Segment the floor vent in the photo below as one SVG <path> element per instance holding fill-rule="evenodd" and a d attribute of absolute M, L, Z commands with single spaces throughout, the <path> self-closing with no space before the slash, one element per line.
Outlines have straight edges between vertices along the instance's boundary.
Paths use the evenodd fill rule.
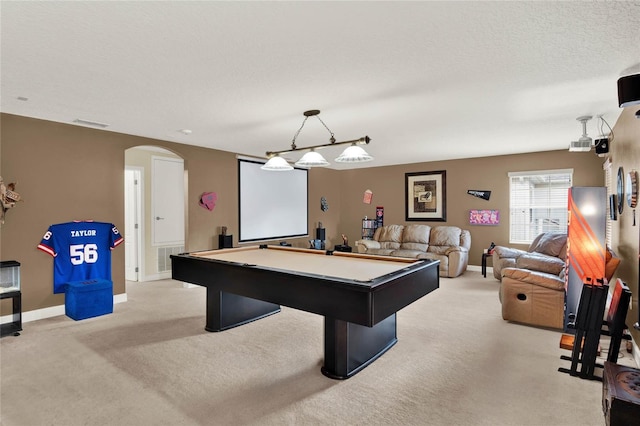
<path fill-rule="evenodd" d="M 158 272 L 166 272 L 171 270 L 171 262 L 170 255 L 175 254 L 184 253 L 184 246 L 173 246 L 171 247 L 162 247 L 158 248 Z"/>

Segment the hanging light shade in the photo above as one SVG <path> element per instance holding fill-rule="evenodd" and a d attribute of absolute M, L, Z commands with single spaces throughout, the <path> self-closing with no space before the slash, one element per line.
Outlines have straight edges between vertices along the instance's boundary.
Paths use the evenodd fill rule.
<path fill-rule="evenodd" d="M 293 167 L 283 158 L 279 156 L 272 156 L 267 162 L 267 163 L 262 166 L 261 165 L 261 169 L 271 171 L 288 171 L 293 170 Z"/>
<path fill-rule="evenodd" d="M 336 162 L 347 163 L 365 162 L 372 161 L 373 157 L 366 152 L 363 148 L 354 144 L 346 148 L 340 156 L 335 159 Z"/>
<path fill-rule="evenodd" d="M 330 163 L 319 153 L 312 149 L 312 150 L 303 155 L 303 157 L 294 164 L 301 167 L 324 167 L 329 166 Z"/>

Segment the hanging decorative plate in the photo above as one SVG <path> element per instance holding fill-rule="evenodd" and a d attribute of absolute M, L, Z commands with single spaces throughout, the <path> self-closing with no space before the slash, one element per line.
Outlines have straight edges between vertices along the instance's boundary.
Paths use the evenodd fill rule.
<path fill-rule="evenodd" d="M 628 172 L 627 176 L 626 185 L 626 189 L 627 203 L 629 207 L 634 208 L 637 206 L 638 192 L 638 173 L 635 170 Z"/>
<path fill-rule="evenodd" d="M 618 170 L 617 177 L 617 204 L 618 214 L 622 214 L 624 205 L 624 185 L 625 181 L 623 168 L 621 165 Z"/>

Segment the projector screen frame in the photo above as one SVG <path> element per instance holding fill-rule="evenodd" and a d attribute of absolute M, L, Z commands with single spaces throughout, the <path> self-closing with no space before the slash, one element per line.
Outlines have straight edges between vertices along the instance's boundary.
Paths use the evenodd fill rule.
<path fill-rule="evenodd" d="M 309 236 L 309 169 L 294 167 L 294 170 L 282 172 L 275 171 L 265 171 L 259 168 L 266 162 L 261 160 L 238 157 L 238 220 L 239 230 L 238 243 L 245 243 L 263 241 L 282 240 L 286 238 L 300 238 Z M 248 225 L 249 218 L 242 211 L 261 211 L 272 215 L 273 223 L 276 227 L 272 229 L 265 227 L 259 228 L 269 232 L 259 233 L 254 227 Z M 243 192 L 244 184 L 243 177 L 251 180 L 248 185 L 255 184 L 259 187 L 264 186 L 262 191 L 258 191 L 256 200 L 250 199 L 252 192 L 248 195 Z M 298 214 L 283 210 L 287 203 L 294 203 L 294 209 Z M 296 190 L 303 190 L 303 194 L 290 201 L 292 192 Z M 280 184 L 265 187 L 275 180 Z M 261 179 L 256 179 L 257 175 L 261 175 Z M 281 193 L 272 193 L 274 189 Z M 268 193 L 270 197 L 263 197 Z M 304 215 L 304 220 L 299 219 Z M 253 187 L 250 191 L 256 191 Z"/>

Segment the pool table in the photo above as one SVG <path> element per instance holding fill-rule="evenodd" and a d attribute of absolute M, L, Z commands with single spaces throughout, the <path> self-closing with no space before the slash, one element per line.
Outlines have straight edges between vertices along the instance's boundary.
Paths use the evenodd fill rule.
<path fill-rule="evenodd" d="M 206 331 L 223 331 L 279 312 L 282 305 L 324 316 L 324 360 L 321 372 L 329 378 L 346 379 L 360 371 L 397 343 L 396 324 L 396 312 L 439 287 L 438 261 L 408 259 L 267 245 L 254 246 L 171 255 L 173 279 L 206 287 Z"/>

